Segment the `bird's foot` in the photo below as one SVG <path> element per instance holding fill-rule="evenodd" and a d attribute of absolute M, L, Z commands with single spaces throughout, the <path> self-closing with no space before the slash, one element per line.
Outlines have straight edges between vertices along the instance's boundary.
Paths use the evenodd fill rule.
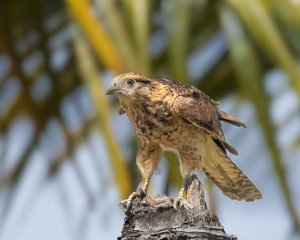
<path fill-rule="evenodd" d="M 173 203 L 173 207 L 176 209 L 183 207 L 187 209 L 191 209 L 194 207 L 185 199 L 184 195 L 185 194 L 180 192 L 176 198 L 175 198 Z"/>
<path fill-rule="evenodd" d="M 137 191 L 132 193 L 128 198 L 128 199 L 123 200 L 120 202 L 120 206 L 121 204 L 125 209 L 126 212 L 130 211 L 130 208 L 131 210 L 133 200 L 138 197 L 138 198 L 142 199 L 146 196 L 146 192 L 142 189 L 140 189 Z"/>

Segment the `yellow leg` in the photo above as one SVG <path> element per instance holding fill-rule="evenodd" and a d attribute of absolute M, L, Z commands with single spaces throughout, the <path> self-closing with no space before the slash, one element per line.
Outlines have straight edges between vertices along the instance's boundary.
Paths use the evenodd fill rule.
<path fill-rule="evenodd" d="M 153 145 L 146 142 L 143 142 L 142 139 L 139 139 L 139 148 L 137 156 L 137 164 L 142 175 L 143 176 L 144 184 L 140 184 L 141 187 L 138 188 L 138 191 L 132 193 L 127 200 L 122 200 L 121 204 L 126 207 L 126 211 L 129 211 L 131 209 L 133 200 L 137 197 L 141 199 L 145 197 L 146 196 L 148 187 L 152 176 L 154 171 L 156 170 L 161 150 L 159 145 Z"/>
<path fill-rule="evenodd" d="M 142 199 L 146 196 L 147 192 L 150 182 L 151 178 L 153 174 L 154 173 L 150 173 L 146 178 L 145 182 L 144 182 L 143 186 L 138 188 L 138 191 L 136 191 L 131 194 L 128 199 L 124 200 L 121 201 L 121 204 L 126 206 L 126 211 L 129 211 L 131 209 L 133 200 L 137 197 L 141 198 Z"/>
<path fill-rule="evenodd" d="M 183 183 L 182 187 L 179 192 L 177 197 L 175 199 L 173 205 L 175 209 L 176 209 L 181 206 L 185 206 L 189 207 L 189 205 L 187 201 L 186 202 L 187 193 L 187 189 L 188 185 L 187 187 L 189 176 L 190 175 L 185 175 L 183 179 Z"/>
<path fill-rule="evenodd" d="M 147 191 L 152 177 L 153 173 L 149 173 L 151 174 L 147 174 L 149 175 L 147 176 L 143 186 L 140 190 L 140 191 L 144 192 L 145 196 L 147 193 Z"/>

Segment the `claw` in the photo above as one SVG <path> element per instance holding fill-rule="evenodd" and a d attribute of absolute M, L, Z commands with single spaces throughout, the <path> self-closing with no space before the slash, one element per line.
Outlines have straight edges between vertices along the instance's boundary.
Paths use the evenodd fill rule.
<path fill-rule="evenodd" d="M 191 209 L 194 207 L 182 196 L 178 196 L 174 199 L 173 206 L 175 209 L 179 209 L 179 208 L 183 207 L 187 209 Z"/>
<path fill-rule="evenodd" d="M 177 209 L 181 207 L 183 207 L 187 209 L 192 209 L 193 207 L 186 199 L 186 191 L 184 186 L 180 191 L 178 195 L 174 200 L 173 205 L 174 208 Z"/>
<path fill-rule="evenodd" d="M 184 197 L 184 191 L 180 191 L 178 195 L 174 200 L 173 205 L 174 208 L 177 209 L 183 206 L 184 205 L 184 201 L 186 201 L 186 199 Z"/>
<path fill-rule="evenodd" d="M 139 187 L 139 188 L 137 192 L 133 192 L 129 197 L 130 198 L 121 201 L 120 204 L 121 205 L 125 208 L 125 212 L 129 212 L 132 206 L 132 203 L 135 198 L 138 197 L 141 199 L 142 199 L 146 196 L 148 187 L 150 182 L 151 177 L 153 173 L 154 172 L 150 172 L 147 176 L 146 180 L 143 186 L 144 187 Z"/>
<path fill-rule="evenodd" d="M 143 199 L 146 195 L 145 191 L 143 189 L 139 189 L 138 191 L 132 193 L 128 198 L 129 199 L 122 200 L 120 203 L 125 209 L 126 212 L 130 211 L 130 208 L 131 210 L 133 200 L 138 197 L 138 198 Z"/>

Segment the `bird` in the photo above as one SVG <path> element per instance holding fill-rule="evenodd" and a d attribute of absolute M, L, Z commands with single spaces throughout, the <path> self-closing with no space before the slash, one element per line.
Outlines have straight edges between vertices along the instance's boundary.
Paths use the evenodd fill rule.
<path fill-rule="evenodd" d="M 203 171 L 226 196 L 235 200 L 253 201 L 262 198 L 262 194 L 250 180 L 228 156 L 228 152 L 238 156 L 238 151 L 226 141 L 222 129 L 221 121 L 240 127 L 247 127 L 244 123 L 232 115 L 221 110 L 218 103 L 196 87 L 184 85 L 169 77 L 159 77 L 149 78 L 139 73 L 127 72 L 115 76 L 105 92 L 106 95 L 117 95 L 120 105 L 120 114 L 126 114 L 134 126 L 138 142 L 138 150 L 136 162 L 142 176 L 142 180 L 137 191 L 132 193 L 127 200 L 123 201 L 127 209 L 131 208 L 133 199 L 146 196 L 151 177 L 157 168 L 160 156 L 165 151 L 174 152 L 178 157 L 183 178 L 182 185 L 178 194 L 174 201 L 174 208 L 184 204 L 189 176 L 194 170 Z"/>

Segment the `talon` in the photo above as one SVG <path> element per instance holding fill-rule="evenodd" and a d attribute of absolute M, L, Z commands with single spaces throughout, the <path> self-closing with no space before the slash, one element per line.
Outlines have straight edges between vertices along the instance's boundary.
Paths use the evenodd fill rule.
<path fill-rule="evenodd" d="M 124 207 L 126 212 L 130 211 L 130 208 L 131 210 L 133 200 L 138 197 L 141 199 L 143 199 L 146 195 L 145 191 L 143 189 L 139 189 L 139 191 L 135 192 L 132 193 L 129 197 L 130 198 L 121 201 L 120 204 L 121 205 Z"/>
<path fill-rule="evenodd" d="M 146 195 L 146 189 L 142 188 L 140 188 L 139 187 L 138 192 L 141 198 L 144 198 Z"/>
<path fill-rule="evenodd" d="M 185 192 L 184 188 L 181 188 L 178 194 L 178 195 L 174 200 L 173 206 L 176 210 L 179 204 L 179 207 L 183 206 L 182 205 L 183 200 L 185 200 L 184 196 L 184 192 Z"/>
<path fill-rule="evenodd" d="M 130 211 L 131 207 L 132 207 L 132 203 L 135 198 L 138 197 L 142 200 L 146 196 L 147 192 L 147 189 L 149 185 L 151 177 L 153 173 L 154 172 L 150 172 L 148 175 L 144 184 L 143 187 L 139 187 L 137 192 L 133 192 L 129 197 L 128 199 L 124 200 L 121 201 L 120 204 L 121 205 L 124 207 L 126 212 Z"/>
<path fill-rule="evenodd" d="M 173 206 L 176 210 L 177 209 L 181 207 L 184 206 L 184 201 L 186 201 L 184 197 L 182 195 L 178 195 L 174 200 Z"/>
<path fill-rule="evenodd" d="M 173 205 L 174 208 L 177 209 L 183 207 L 187 209 L 192 209 L 193 207 L 183 196 L 179 196 L 175 198 Z"/>
<path fill-rule="evenodd" d="M 176 210 L 177 209 L 181 207 L 184 207 L 188 209 L 192 209 L 192 205 L 186 200 L 185 195 L 186 197 L 186 192 L 184 188 L 182 188 L 179 193 L 177 197 L 174 199 L 173 206 Z"/>

